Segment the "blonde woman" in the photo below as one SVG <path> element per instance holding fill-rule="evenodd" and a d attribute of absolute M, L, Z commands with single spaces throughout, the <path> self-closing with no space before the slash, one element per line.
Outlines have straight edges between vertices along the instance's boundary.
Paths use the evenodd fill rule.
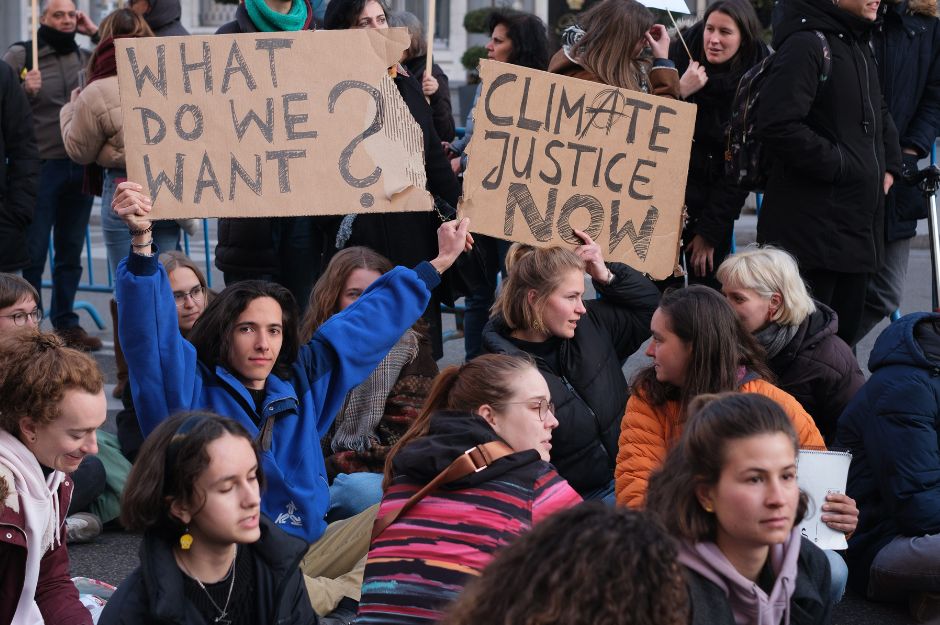
<path fill-rule="evenodd" d="M 768 246 L 762 248 L 753 246 L 727 258 L 719 267 L 716 274 L 722 285 L 722 290 L 746 330 L 752 334 L 767 352 L 767 364 L 777 379 L 777 386 L 794 396 L 813 418 L 827 442 L 831 443 L 835 437 L 837 421 L 845 407 L 865 381 L 855 356 L 847 344 L 837 335 L 839 324 L 838 315 L 827 306 L 812 299 L 802 279 L 795 259 L 788 252 Z"/>
<path fill-rule="evenodd" d="M 627 400 L 627 388 L 621 365 L 649 337 L 649 322 L 660 298 L 654 283 L 635 270 L 621 263 L 605 263 L 600 249 L 585 232 L 575 231 L 584 243 L 574 250 L 562 247 L 536 248 L 515 243 L 507 257 L 508 276 L 493 308 L 494 315 L 483 331 L 484 352 L 531 355 L 549 386 L 559 425 L 552 444 L 551 460 L 561 475 L 586 499 L 601 499 L 613 503 L 613 476 L 621 420 Z M 602 298 L 583 303 L 585 272 Z"/>

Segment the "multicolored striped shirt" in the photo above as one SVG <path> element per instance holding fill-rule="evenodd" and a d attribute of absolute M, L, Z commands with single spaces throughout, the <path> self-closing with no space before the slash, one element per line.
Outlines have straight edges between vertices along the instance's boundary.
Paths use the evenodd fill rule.
<path fill-rule="evenodd" d="M 551 514 L 579 503 L 582 499 L 548 463 L 537 459 L 477 486 L 452 491 L 440 490 L 427 496 L 391 525 L 372 543 L 365 570 L 357 624 L 413 625 L 437 622 L 450 602 L 456 598 L 470 577 L 479 575 L 500 548 Z M 384 496 L 378 513 L 379 517 L 399 508 L 422 486 L 403 478 L 396 478 Z"/>

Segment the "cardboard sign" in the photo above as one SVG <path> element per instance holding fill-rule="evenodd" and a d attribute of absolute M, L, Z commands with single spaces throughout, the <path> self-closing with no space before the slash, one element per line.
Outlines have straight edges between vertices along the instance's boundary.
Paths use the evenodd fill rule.
<path fill-rule="evenodd" d="M 683 102 L 497 62 L 484 60 L 480 66 L 483 88 L 474 111 L 474 134 L 468 147 L 469 159 L 460 206 L 461 215 L 471 217 L 472 231 L 536 245 L 581 244 L 571 228 L 585 231 L 601 246 L 605 259 L 624 262 L 660 280 L 674 273 L 683 218 L 684 197 L 696 107 Z"/>
<path fill-rule="evenodd" d="M 122 39 L 116 41 L 128 176 L 143 185 L 153 200 L 154 216 L 162 218 L 281 216 L 431 210 L 433 201 L 425 189 L 423 136 L 387 71 L 411 42 L 406 30 L 357 30 Z"/>
<path fill-rule="evenodd" d="M 843 550 L 847 548 L 846 536 L 841 532 L 831 529 L 821 520 L 822 512 L 821 508 L 828 494 L 845 493 L 848 473 L 852 457 L 850 453 L 833 451 L 800 450 L 798 462 L 798 486 L 809 495 L 811 502 L 809 510 L 800 527 L 801 534 L 822 549 Z"/>

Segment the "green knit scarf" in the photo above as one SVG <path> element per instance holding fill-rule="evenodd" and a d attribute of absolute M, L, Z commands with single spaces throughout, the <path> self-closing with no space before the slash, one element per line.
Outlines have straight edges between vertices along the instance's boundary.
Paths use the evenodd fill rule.
<path fill-rule="evenodd" d="M 308 13 L 307 5 L 304 0 L 293 0 L 291 10 L 286 14 L 281 14 L 270 9 L 264 0 L 245 0 L 246 9 L 254 25 L 262 32 L 281 32 L 300 31 L 306 22 Z"/>

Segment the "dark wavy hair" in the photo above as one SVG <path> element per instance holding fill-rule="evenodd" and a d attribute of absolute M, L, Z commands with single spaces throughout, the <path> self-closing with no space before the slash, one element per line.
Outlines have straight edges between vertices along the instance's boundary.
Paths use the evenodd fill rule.
<path fill-rule="evenodd" d="M 689 407 L 690 416 L 679 441 L 669 453 L 662 467 L 651 475 L 646 500 L 646 509 L 659 517 L 672 536 L 692 542 L 715 541 L 718 525 L 716 515 L 705 510 L 699 501 L 696 492 L 702 485 L 713 486 L 718 483 L 725 461 L 727 445 L 732 441 L 768 434 L 783 433 L 791 441 L 795 460 L 799 447 L 799 440 L 792 423 L 778 403 L 762 395 L 751 393 L 724 393 L 699 396 Z M 809 506 L 808 496 L 801 490 L 793 526 L 800 524 L 806 514 Z"/>
<path fill-rule="evenodd" d="M 360 14 L 368 3 L 374 1 L 379 3 L 387 18 L 390 12 L 390 9 L 384 0 L 330 0 L 327 5 L 324 17 L 324 28 L 327 30 L 337 30 L 350 29 L 354 27 Z"/>
<path fill-rule="evenodd" d="M 508 63 L 543 71 L 547 69 L 549 61 L 549 55 L 546 25 L 541 19 L 533 14 L 505 9 L 491 11 L 488 17 L 487 29 L 491 35 L 497 25 L 502 25 L 506 28 L 508 37 L 512 43 L 512 51 L 508 59 Z"/>
<path fill-rule="evenodd" d="M 257 476 L 260 488 L 264 485 L 260 458 L 255 442 L 245 428 L 234 420 L 206 411 L 181 412 L 162 422 L 145 440 L 131 469 L 123 491 L 121 507 L 121 522 L 125 529 L 134 532 L 152 531 L 170 541 L 175 541 L 184 529 L 184 525 L 170 513 L 170 507 L 174 500 L 186 502 L 198 511 L 205 505 L 205 494 L 196 492 L 195 483 L 211 462 L 207 449 L 209 444 L 226 434 L 246 439 L 252 445 L 258 465 Z"/>
<path fill-rule="evenodd" d="M 685 579 L 677 559 L 677 545 L 652 515 L 623 508 L 613 508 L 598 502 L 588 502 L 554 514 L 502 550 L 477 579 L 470 581 L 442 620 L 441 625 L 541 625 L 549 623 L 572 625 L 601 623 L 623 625 L 685 625 L 690 617 Z"/>
<path fill-rule="evenodd" d="M 673 333 L 686 344 L 691 346 L 685 384 L 680 388 L 672 384 L 658 381 L 653 365 L 641 370 L 634 379 L 632 386 L 653 406 L 661 406 L 670 401 L 679 401 L 684 413 L 691 400 L 698 395 L 737 390 L 739 383 L 739 368 L 743 366 L 771 384 L 775 379 L 765 362 L 765 352 L 753 336 L 744 329 L 725 297 L 716 290 L 700 285 L 693 285 L 686 288 L 673 290 L 663 295 L 658 308 L 665 317 Z"/>
<path fill-rule="evenodd" d="M 187 335 L 187 340 L 195 346 L 199 360 L 213 369 L 218 364 L 228 367 L 227 359 L 236 322 L 239 316 L 253 300 L 264 297 L 272 298 L 280 305 L 282 312 L 283 341 L 272 372 L 283 379 L 289 379 L 291 366 L 298 357 L 298 308 L 293 296 L 286 288 L 276 283 L 258 280 L 248 280 L 231 284 L 209 303 L 192 330 Z"/>

